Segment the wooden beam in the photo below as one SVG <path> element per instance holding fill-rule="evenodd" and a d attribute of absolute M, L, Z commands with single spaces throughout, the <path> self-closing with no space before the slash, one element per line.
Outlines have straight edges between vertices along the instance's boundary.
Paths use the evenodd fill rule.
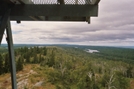
<path fill-rule="evenodd" d="M 44 20 L 39 20 L 33 17 L 33 20 L 31 17 L 27 16 L 11 16 L 10 19 L 12 21 L 17 21 L 15 20 L 20 21 L 84 21 L 82 22 L 86 21 L 89 22 L 90 21 L 90 17 L 86 18 L 88 17 L 70 17 L 66 16 L 62 17 L 58 16 L 46 16 L 42 18 Z"/>
<path fill-rule="evenodd" d="M 24 5 L 29 4 L 35 4 L 30 0 L 17 0 L 19 3 Z M 44 19 L 40 16 L 28 16 L 31 18 L 36 21 L 41 20 L 42 20 Z"/>
<path fill-rule="evenodd" d="M 12 9 L 10 16 L 74 16 L 81 17 L 94 16 L 98 16 L 98 5 L 31 5 L 25 4 L 27 5 L 15 5 Z M 1 11 L 0 14 L 1 16 Z"/>

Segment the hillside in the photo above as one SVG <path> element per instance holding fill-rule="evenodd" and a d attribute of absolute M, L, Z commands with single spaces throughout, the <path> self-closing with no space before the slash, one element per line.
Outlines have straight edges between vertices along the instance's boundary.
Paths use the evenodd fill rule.
<path fill-rule="evenodd" d="M 29 46 L 31 47 L 24 47 L 18 48 L 15 50 L 16 60 L 17 72 L 17 84 L 19 89 L 23 89 L 21 88 L 28 89 L 116 89 L 133 89 L 134 85 L 134 64 L 133 66 L 134 56 L 132 55 L 134 52 L 134 50 L 132 49 L 117 48 L 111 47 L 105 47 L 83 46 L 65 46 L 61 45 L 59 46 L 35 47 Z M 2 67 L 0 66 L 2 69 L 0 77 L 0 89 L 8 88 L 9 89 L 11 88 L 10 83 L 11 83 L 9 73 L 10 70 L 7 64 L 10 63 L 5 61 L 5 59 L 8 59 L 8 53 L 4 52 L 0 54 L 1 63 Z M 98 50 L 99 52 L 90 53 L 85 51 L 87 49 Z"/>

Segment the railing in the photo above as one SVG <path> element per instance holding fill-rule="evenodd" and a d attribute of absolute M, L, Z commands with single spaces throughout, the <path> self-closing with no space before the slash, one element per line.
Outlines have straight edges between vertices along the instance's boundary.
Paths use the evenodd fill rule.
<path fill-rule="evenodd" d="M 99 2 L 101 0 L 62 0 L 60 1 L 64 1 L 64 4 L 69 4 L 73 5 L 78 4 L 80 5 L 91 4 Z M 61 4 L 59 2 L 60 0 L 30 0 L 35 4 Z"/>

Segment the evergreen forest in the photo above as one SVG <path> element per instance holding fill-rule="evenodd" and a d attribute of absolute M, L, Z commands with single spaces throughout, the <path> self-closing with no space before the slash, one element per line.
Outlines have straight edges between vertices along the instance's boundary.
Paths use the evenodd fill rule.
<path fill-rule="evenodd" d="M 17 75 L 17 84 L 19 88 L 18 89 L 71 89 L 134 89 L 134 49 L 125 48 L 113 47 L 88 46 L 58 45 L 54 45 L 56 46 L 27 46 L 23 47 L 23 46 L 15 48 L 15 56 Z M 2 79 L 9 74 L 10 74 L 10 61 L 8 53 L 6 48 L 2 47 L 0 47 L 0 89 L 10 89 L 11 85 L 7 83 L 7 79 Z M 27 79 L 27 84 L 22 84 L 21 88 L 20 88 L 19 83 L 25 79 Z M 26 74 L 28 67 L 29 69 L 35 72 L 30 72 L 29 76 L 27 77 L 26 78 Z M 90 53 L 86 51 L 88 49 L 96 50 L 99 52 L 96 52 Z M 40 85 L 35 83 L 39 83 L 40 81 Z"/>

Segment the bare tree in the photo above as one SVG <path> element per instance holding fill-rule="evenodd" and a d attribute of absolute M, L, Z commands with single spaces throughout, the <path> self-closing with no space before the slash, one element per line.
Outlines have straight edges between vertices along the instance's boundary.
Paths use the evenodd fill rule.
<path fill-rule="evenodd" d="M 115 81 L 114 74 L 113 74 L 109 77 L 111 78 L 107 81 L 108 89 L 112 89 L 112 88 L 116 89 L 116 87 L 111 84 Z"/>
<path fill-rule="evenodd" d="M 92 71 L 89 71 L 87 74 L 88 76 L 91 80 L 92 82 L 92 75 L 93 75 Z"/>
<path fill-rule="evenodd" d="M 66 67 L 64 67 L 63 68 L 62 63 L 60 63 L 60 69 L 62 77 L 64 76 L 64 73 L 66 69 Z"/>

